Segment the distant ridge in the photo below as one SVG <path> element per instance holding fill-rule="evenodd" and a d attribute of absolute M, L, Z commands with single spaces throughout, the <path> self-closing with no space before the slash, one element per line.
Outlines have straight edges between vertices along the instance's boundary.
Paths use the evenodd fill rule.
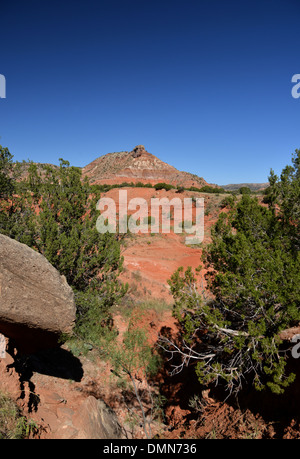
<path fill-rule="evenodd" d="M 235 184 L 221 185 L 219 186 L 227 191 L 234 191 L 238 190 L 242 187 L 247 187 L 251 189 L 251 191 L 258 191 L 266 189 L 269 185 L 268 181 L 267 183 L 243 183 Z"/>

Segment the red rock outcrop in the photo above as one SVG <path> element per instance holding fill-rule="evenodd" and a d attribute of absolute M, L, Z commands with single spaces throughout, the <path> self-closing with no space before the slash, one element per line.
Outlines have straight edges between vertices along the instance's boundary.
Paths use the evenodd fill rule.
<path fill-rule="evenodd" d="M 143 145 L 139 145 L 129 152 L 125 151 L 121 152 L 109 153 L 98 158 L 83 168 L 83 177 L 87 176 L 92 184 L 119 184 L 123 182 L 131 182 L 135 183 L 140 182 L 145 184 L 149 183 L 153 184 L 163 182 L 177 186 L 192 187 L 190 186 L 201 187 L 209 184 L 201 177 L 187 172 L 183 172 L 178 170 L 174 167 L 162 161 L 158 158 L 147 151 Z"/>

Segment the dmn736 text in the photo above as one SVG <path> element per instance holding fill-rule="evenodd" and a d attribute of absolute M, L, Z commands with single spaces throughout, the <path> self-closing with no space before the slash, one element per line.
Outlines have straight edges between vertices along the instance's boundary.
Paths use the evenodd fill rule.
<path fill-rule="evenodd" d="M 173 444 L 165 443 L 164 444 L 158 443 L 149 443 L 147 446 L 147 450 L 148 454 L 153 454 L 151 453 L 160 454 L 167 454 L 171 453 L 180 454 L 190 454 L 188 453 L 194 454 L 198 451 L 197 450 L 196 444 L 180 443 L 171 443 Z"/>

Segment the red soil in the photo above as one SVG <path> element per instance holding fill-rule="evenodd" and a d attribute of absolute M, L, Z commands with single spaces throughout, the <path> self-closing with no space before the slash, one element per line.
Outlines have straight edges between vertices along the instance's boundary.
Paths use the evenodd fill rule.
<path fill-rule="evenodd" d="M 172 226 L 175 221 L 171 220 L 171 233 L 164 233 L 160 230 L 158 234 L 153 235 L 150 231 L 146 234 L 128 234 L 122 254 L 124 257 L 124 271 L 121 276 L 122 281 L 130 283 L 132 295 L 139 296 L 142 292 L 143 298 L 162 299 L 171 303 L 172 299 L 167 282 L 176 269 L 182 266 L 186 269 L 189 265 L 193 268 L 198 267 L 201 263 L 202 248 L 197 245 L 186 245 L 185 238 L 188 234 L 180 234 L 173 232 Z M 188 192 L 178 194 L 173 190 L 167 192 L 164 190 L 156 191 L 152 189 L 142 188 L 124 188 L 127 192 L 128 203 L 132 198 L 144 198 L 147 202 L 150 216 L 151 202 L 151 198 L 161 198 L 165 197 L 171 200 L 175 198 L 183 199 L 187 197 L 192 197 L 196 193 Z M 217 214 L 209 214 L 204 216 L 204 227 L 205 235 L 203 243 L 204 244 L 210 241 L 210 228 L 217 218 Z M 113 189 L 102 195 L 113 199 L 116 203 L 117 214 L 119 211 L 119 189 Z M 198 196 L 204 197 L 204 207 L 208 203 L 212 201 L 214 197 L 198 194 Z M 128 212 L 129 215 L 134 212 Z"/>
<path fill-rule="evenodd" d="M 153 423 L 153 433 L 162 438 L 178 439 L 185 438 L 300 438 L 299 423 L 295 414 L 299 410 L 294 401 L 300 399 L 295 388 L 282 401 L 280 407 L 278 399 L 255 396 L 253 405 L 252 394 L 246 396 L 244 406 L 238 407 L 231 401 L 224 402 L 217 392 L 207 392 L 200 387 L 193 368 L 186 368 L 179 376 L 171 377 L 168 372 L 168 362 L 160 375 L 152 382 L 166 399 L 163 423 Z M 78 382 L 34 370 L 25 381 L 19 381 L 20 376 L 14 368 L 14 359 L 8 355 L 6 359 L 0 360 L 0 389 L 7 391 L 17 400 L 26 415 L 45 428 L 40 433 L 40 438 L 73 438 L 72 417 L 83 400 L 90 394 L 102 399 L 114 409 L 121 423 L 126 424 L 127 409 L 124 403 L 122 390 L 111 383 L 110 365 L 96 357 L 92 360 L 79 356 L 83 369 L 83 378 Z M 202 248 L 185 245 L 184 235 L 172 232 L 168 234 L 152 234 L 128 235 L 123 249 L 124 269 L 121 278 L 129 283 L 129 294 L 136 300 L 163 300 L 167 303 L 172 303 L 172 298 L 167 281 L 179 266 L 197 268 L 201 263 Z M 170 307 L 161 310 L 149 309 L 137 310 L 139 317 L 139 326 L 144 326 L 148 332 L 151 345 L 155 344 L 158 336 L 163 330 L 176 339 L 177 327 Z M 144 188 L 127 188 L 128 200 L 137 197 L 145 198 L 150 205 L 151 197 L 184 197 L 196 195 L 188 191 L 180 195 L 172 190 L 168 192 Z M 210 241 L 210 230 L 220 211 L 218 204 L 222 198 L 212 195 L 205 195 L 205 208 L 210 211 L 205 217 L 205 233 L 204 244 Z M 126 317 L 121 310 L 115 313 L 114 322 L 119 331 L 119 341 L 128 325 Z M 30 395 L 32 391 L 40 397 L 37 409 L 29 412 Z M 202 397 L 202 404 L 195 410 L 190 407 L 191 399 L 195 394 Z M 118 189 L 112 189 L 104 195 L 113 198 L 118 203 Z M 142 428 L 136 427 L 133 436 L 137 438 L 145 438 Z M 204 282 L 203 273 L 199 280 Z"/>

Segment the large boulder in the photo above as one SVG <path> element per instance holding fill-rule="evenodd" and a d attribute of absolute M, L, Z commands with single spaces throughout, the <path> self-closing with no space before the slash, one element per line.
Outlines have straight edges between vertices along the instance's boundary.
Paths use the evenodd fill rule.
<path fill-rule="evenodd" d="M 75 320 L 76 310 L 73 291 L 66 281 L 65 277 L 60 275 L 58 271 L 43 256 L 27 246 L 0 234 L 0 332 L 14 340 L 17 346 L 30 352 L 55 346 L 62 333 L 71 333 Z"/>

